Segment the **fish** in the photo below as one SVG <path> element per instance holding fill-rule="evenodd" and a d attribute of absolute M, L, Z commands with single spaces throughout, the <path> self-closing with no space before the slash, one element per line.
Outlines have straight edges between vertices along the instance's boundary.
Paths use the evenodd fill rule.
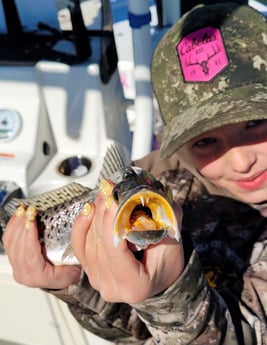
<path fill-rule="evenodd" d="M 111 197 L 118 205 L 113 224 L 113 237 L 114 247 L 118 246 L 121 241 L 126 240 L 138 251 L 142 250 L 151 245 L 158 243 L 168 236 L 179 241 L 180 237 L 180 230 L 171 202 L 171 194 L 169 189 L 147 171 L 126 163 L 117 147 L 113 145 L 107 151 L 95 188 L 92 189 L 77 182 L 73 182 L 53 190 L 28 198 L 21 199 L 13 197 L 0 211 L 0 226 L 3 232 L 8 221 L 15 211 L 17 207 L 21 206 L 25 208 L 34 207 L 37 213 L 36 218 L 40 242 L 43 246 L 45 258 L 54 265 L 75 265 L 80 263 L 74 254 L 71 245 L 71 232 L 74 221 L 86 203 L 93 203 L 104 179 L 112 183 Z"/>

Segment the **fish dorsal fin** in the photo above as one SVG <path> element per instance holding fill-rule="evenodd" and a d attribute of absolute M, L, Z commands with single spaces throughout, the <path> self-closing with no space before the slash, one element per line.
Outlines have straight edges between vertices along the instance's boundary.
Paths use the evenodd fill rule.
<path fill-rule="evenodd" d="M 103 179 L 108 179 L 112 177 L 115 173 L 121 170 L 130 164 L 130 161 L 129 154 L 127 154 L 126 150 L 122 148 L 117 144 L 112 144 L 112 146 L 108 149 L 104 158 L 103 164 L 101 169 L 99 175 L 97 182 L 97 186 L 98 188 L 100 184 Z"/>
<path fill-rule="evenodd" d="M 12 215 L 18 206 L 22 205 L 26 207 L 30 206 L 34 206 L 38 211 L 44 211 L 51 207 L 55 207 L 62 203 L 73 200 L 72 199 L 80 196 L 84 193 L 90 191 L 90 189 L 76 182 L 73 182 L 65 186 L 60 187 L 51 191 L 46 192 L 24 199 L 12 198 L 4 207 L 5 211 L 10 215 Z"/>

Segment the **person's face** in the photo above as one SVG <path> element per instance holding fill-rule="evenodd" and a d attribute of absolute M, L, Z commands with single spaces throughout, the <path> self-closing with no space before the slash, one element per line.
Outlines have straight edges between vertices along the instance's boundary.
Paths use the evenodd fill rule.
<path fill-rule="evenodd" d="M 204 133 L 185 144 L 185 147 L 189 154 L 193 164 L 200 173 L 203 176 L 215 185 L 223 188 L 231 192 L 233 196 L 242 201 L 249 203 L 259 203 L 267 200 L 267 120 L 254 120 L 235 124 L 227 125 Z"/>

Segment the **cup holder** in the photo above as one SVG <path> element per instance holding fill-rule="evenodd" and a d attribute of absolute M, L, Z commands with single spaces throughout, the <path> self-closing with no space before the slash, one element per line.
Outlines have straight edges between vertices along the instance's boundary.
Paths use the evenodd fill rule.
<path fill-rule="evenodd" d="M 58 168 L 59 173 L 65 176 L 74 177 L 80 177 L 84 176 L 88 174 L 90 170 L 92 165 L 91 161 L 87 158 L 82 156 L 72 156 L 62 161 Z"/>

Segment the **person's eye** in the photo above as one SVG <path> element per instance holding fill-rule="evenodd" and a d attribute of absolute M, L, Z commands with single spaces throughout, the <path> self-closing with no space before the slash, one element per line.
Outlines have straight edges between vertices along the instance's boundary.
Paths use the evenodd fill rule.
<path fill-rule="evenodd" d="M 203 147 L 206 147 L 211 145 L 215 143 L 216 143 L 216 139 L 212 137 L 205 137 L 207 138 L 203 138 L 194 143 L 193 147 L 194 146 L 199 148 Z"/>
<path fill-rule="evenodd" d="M 267 121 L 263 119 L 264 120 L 251 120 L 246 122 L 246 128 L 249 128 L 247 129 L 257 127 L 265 125 L 267 125 Z"/>

